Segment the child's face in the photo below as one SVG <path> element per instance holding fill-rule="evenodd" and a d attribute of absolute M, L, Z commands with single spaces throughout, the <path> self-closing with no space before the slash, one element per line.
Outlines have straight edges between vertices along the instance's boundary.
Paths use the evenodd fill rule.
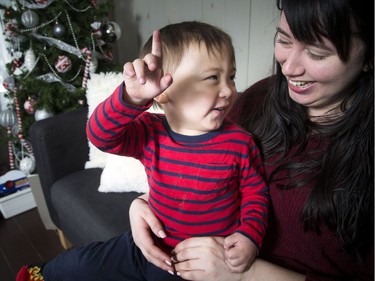
<path fill-rule="evenodd" d="M 173 79 L 173 83 L 165 92 L 168 96 L 169 102 L 163 105 L 168 122 L 172 130 L 179 134 L 190 135 L 200 135 L 219 128 L 232 106 L 236 98 L 236 89 L 234 80 L 236 71 L 234 65 L 226 51 L 209 53 L 204 45 L 192 44 L 187 49 L 179 64 L 172 73 Z"/>

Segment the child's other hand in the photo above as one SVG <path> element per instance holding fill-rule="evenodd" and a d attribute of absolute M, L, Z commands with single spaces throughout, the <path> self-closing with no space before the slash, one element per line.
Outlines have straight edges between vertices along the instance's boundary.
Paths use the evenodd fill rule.
<path fill-rule="evenodd" d="M 123 73 L 125 86 L 124 91 L 124 99 L 135 104 L 143 104 L 159 95 L 171 85 L 172 81 L 172 76 L 169 74 L 164 74 L 162 67 L 162 48 L 160 38 L 160 32 L 157 30 L 153 32 L 152 51 L 148 54 L 142 59 L 140 58 L 132 62 L 127 62 L 123 68 Z"/>
<path fill-rule="evenodd" d="M 233 234 L 225 238 L 224 242 L 225 256 L 225 261 L 228 266 L 232 272 L 236 273 L 240 273 L 246 271 L 254 260 L 257 254 L 257 248 L 255 244 L 251 240 L 245 236 L 239 233 L 233 233 Z"/>

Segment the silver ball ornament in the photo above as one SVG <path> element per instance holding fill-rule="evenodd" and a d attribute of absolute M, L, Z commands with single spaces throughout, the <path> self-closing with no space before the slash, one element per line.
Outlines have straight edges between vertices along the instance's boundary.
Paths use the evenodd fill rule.
<path fill-rule="evenodd" d="M 103 24 L 100 27 L 101 35 L 101 39 L 107 43 L 113 43 L 121 37 L 121 29 L 119 25 L 115 22 L 111 21 L 110 22 Z"/>
<path fill-rule="evenodd" d="M 34 12 L 30 10 L 26 10 L 21 16 L 21 21 L 23 25 L 27 28 L 32 28 L 36 27 L 39 23 L 39 16 Z"/>
<path fill-rule="evenodd" d="M 9 109 L 8 109 L 1 112 L 0 113 L 0 125 L 1 125 L 7 128 L 12 127 L 16 124 L 17 118 L 16 114 L 13 110 Z"/>
<path fill-rule="evenodd" d="M 66 30 L 64 25 L 63 25 L 59 23 L 57 23 L 53 28 L 53 32 L 54 36 L 59 37 L 63 36 L 64 35 L 65 35 Z"/>

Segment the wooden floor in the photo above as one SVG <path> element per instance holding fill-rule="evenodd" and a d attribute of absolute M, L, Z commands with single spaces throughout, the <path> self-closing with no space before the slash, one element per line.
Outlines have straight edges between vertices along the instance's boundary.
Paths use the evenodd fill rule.
<path fill-rule="evenodd" d="M 51 259 L 64 250 L 61 245 L 58 236 L 56 232 L 52 230 L 46 230 L 41 220 L 36 208 L 5 220 L 0 213 L 0 281 L 14 281 L 18 270 L 24 265 L 32 263 L 37 263 Z"/>

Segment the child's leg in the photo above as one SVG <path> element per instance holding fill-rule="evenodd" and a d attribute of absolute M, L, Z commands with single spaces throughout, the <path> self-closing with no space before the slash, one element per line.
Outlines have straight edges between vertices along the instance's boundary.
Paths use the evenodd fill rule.
<path fill-rule="evenodd" d="M 43 276 L 45 281 L 81 281 L 86 280 L 95 281 L 116 280 L 123 281 L 130 280 L 135 281 L 140 280 L 144 280 L 141 265 L 139 261 L 143 259 L 142 255 L 134 243 L 130 232 L 129 232 L 103 243 L 92 243 L 87 246 L 74 249 L 65 252 L 59 255 L 53 260 L 44 265 L 42 271 Z"/>
<path fill-rule="evenodd" d="M 178 281 L 182 280 L 180 277 L 171 275 L 167 272 L 155 266 L 147 261 L 140 250 L 135 244 L 130 231 L 106 242 L 93 243 L 84 247 L 76 248 L 62 253 L 52 260 L 43 265 L 40 273 L 38 267 L 29 267 L 29 270 L 22 268 L 17 277 L 17 281 L 41 280 L 50 281 L 133 281 L 163 281 L 167 280 L 172 281 Z"/>

